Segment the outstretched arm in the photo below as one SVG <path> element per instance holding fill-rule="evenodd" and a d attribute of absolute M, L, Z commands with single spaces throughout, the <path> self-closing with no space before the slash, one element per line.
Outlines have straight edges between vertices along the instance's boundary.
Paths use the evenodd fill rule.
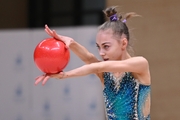
<path fill-rule="evenodd" d="M 126 60 L 116 61 L 107 61 L 99 62 L 95 63 L 87 64 L 83 66 L 70 71 L 64 72 L 62 72 L 58 74 L 53 74 L 49 75 L 41 76 L 38 78 L 36 80 L 35 84 L 37 84 L 42 81 L 43 84 L 47 83 L 46 82 L 50 77 L 57 78 L 61 79 L 74 77 L 83 76 L 90 74 L 96 74 L 104 72 L 131 72 L 136 73 L 140 75 L 144 74 L 148 74 L 149 70 L 149 68 L 148 61 L 143 57 L 133 57 Z"/>
<path fill-rule="evenodd" d="M 94 62 L 98 62 L 98 59 L 83 46 L 78 43 L 71 38 L 66 36 L 58 35 L 55 30 L 51 30 L 47 25 L 45 25 L 45 29 L 46 33 L 55 38 L 58 40 L 60 40 L 64 42 L 68 48 L 70 48 L 81 60 L 87 64 L 94 63 Z"/>
<path fill-rule="evenodd" d="M 134 57 L 126 60 L 118 61 L 105 61 L 97 63 L 88 64 L 83 66 L 67 72 L 65 72 L 63 78 L 75 77 L 79 76 L 83 76 L 94 73 L 111 72 L 133 72 L 138 74 L 142 74 L 148 70 L 148 63 L 146 59 L 142 57 Z M 62 76 L 59 77 L 62 78 Z"/>

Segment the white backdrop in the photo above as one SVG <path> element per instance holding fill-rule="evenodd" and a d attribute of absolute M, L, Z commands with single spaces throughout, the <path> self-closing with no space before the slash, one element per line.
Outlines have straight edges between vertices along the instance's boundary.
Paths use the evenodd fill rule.
<path fill-rule="evenodd" d="M 37 44 L 42 40 L 48 37 L 50 37 L 44 32 L 44 28 L 40 29 L 32 29 L 10 30 L 1 30 L 0 33 L 0 99 L 0 120 L 104 120 L 104 101 L 102 95 L 102 87 L 100 82 L 98 78 L 94 75 L 92 75 L 76 78 L 67 79 L 62 81 L 54 79 L 50 79 L 44 87 L 40 84 L 36 86 L 34 84 L 35 78 L 43 73 L 36 67 L 33 60 L 33 56 L 34 50 Z M 99 59 L 97 49 L 95 43 L 95 38 L 96 34 L 97 26 L 90 26 L 92 27 L 58 28 L 51 28 L 56 30 L 60 34 L 70 36 L 83 45 L 91 52 L 95 54 Z M 65 71 L 78 67 L 84 64 L 75 54 L 71 52 L 71 56 L 70 61 L 68 65 L 65 69 Z"/>

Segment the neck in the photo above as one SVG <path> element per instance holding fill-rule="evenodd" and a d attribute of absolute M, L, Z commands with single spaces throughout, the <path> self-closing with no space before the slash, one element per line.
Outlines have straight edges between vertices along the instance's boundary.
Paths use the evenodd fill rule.
<path fill-rule="evenodd" d="M 121 60 L 123 60 L 131 58 L 130 54 L 128 52 L 124 52 L 121 57 Z"/>

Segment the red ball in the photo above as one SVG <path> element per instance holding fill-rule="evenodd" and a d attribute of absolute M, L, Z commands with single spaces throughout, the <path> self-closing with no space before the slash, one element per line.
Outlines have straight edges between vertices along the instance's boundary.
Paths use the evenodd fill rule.
<path fill-rule="evenodd" d="M 54 39 L 55 38 L 49 38 L 42 40 L 36 47 L 34 51 L 34 61 L 36 65 L 42 72 L 47 73 L 57 73 L 61 71 L 66 67 L 68 63 L 70 58 L 70 54 L 69 50 L 65 47 L 65 45 L 62 41 Z"/>

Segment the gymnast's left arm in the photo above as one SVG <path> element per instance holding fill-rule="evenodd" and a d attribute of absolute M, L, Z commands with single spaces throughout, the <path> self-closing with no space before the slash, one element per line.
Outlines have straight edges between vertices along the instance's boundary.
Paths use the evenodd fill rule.
<path fill-rule="evenodd" d="M 89 74 L 93 74 L 105 72 L 132 72 L 140 74 L 148 71 L 148 67 L 149 69 L 147 60 L 143 57 L 133 57 L 125 60 L 113 61 L 106 61 L 93 63 L 84 65 L 81 67 L 65 72 L 61 72 L 57 74 L 47 74 L 43 76 L 38 76 L 40 77 L 36 78 L 35 86 L 36 85 L 40 82 L 42 82 L 43 86 L 46 83 L 49 78 L 55 78 L 62 79 L 75 77 L 84 76 Z"/>
<path fill-rule="evenodd" d="M 133 57 L 125 60 L 117 61 L 106 61 L 95 63 L 88 64 L 83 66 L 70 71 L 65 72 L 63 76 L 62 75 L 59 75 L 59 78 L 68 78 L 73 77 L 84 76 L 90 74 L 96 73 L 109 72 L 132 72 L 140 74 L 147 71 L 149 67 L 148 66 L 148 62 L 145 58 L 140 56 L 141 57 Z"/>

